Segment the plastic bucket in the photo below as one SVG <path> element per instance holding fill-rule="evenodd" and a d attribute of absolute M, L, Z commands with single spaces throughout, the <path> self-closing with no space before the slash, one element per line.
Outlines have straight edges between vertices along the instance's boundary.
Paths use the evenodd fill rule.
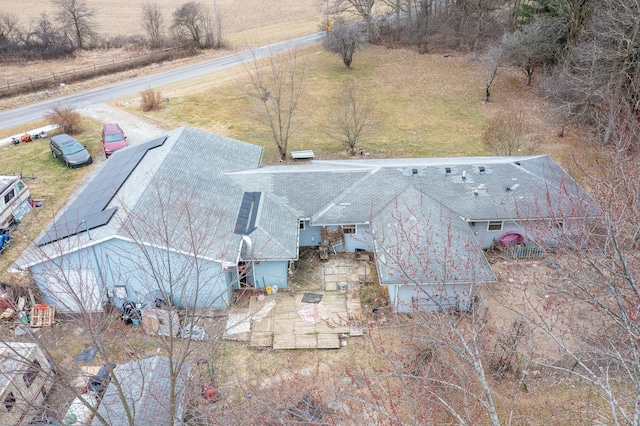
<path fill-rule="evenodd" d="M 348 282 L 346 281 L 341 281 L 339 282 L 338 283 L 338 288 L 341 294 L 342 293 L 346 293 L 348 288 Z"/>
<path fill-rule="evenodd" d="M 273 285 L 275 286 L 272 286 L 272 293 L 274 294 L 278 292 L 279 287 L 277 285 Z"/>
<path fill-rule="evenodd" d="M 272 292 L 272 286 L 267 286 L 265 289 L 267 294 L 271 294 Z"/>

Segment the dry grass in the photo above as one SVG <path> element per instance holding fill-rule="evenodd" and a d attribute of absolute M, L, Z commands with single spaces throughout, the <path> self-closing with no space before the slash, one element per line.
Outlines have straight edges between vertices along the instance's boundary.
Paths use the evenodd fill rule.
<path fill-rule="evenodd" d="M 355 55 L 353 69 L 347 70 L 337 57 L 314 46 L 304 49 L 309 65 L 306 89 L 296 112 L 298 129 L 289 142 L 289 150 L 313 149 L 317 159 L 346 157 L 342 145 L 327 135 L 326 117 L 339 96 L 339 90 L 345 80 L 351 80 L 374 101 L 379 119 L 377 127 L 360 144 L 376 158 L 485 155 L 486 151 L 481 140 L 482 128 L 488 117 L 498 115 L 503 111 L 523 111 L 541 136 L 542 141 L 536 152 L 546 153 L 558 143 L 549 106 L 532 91 L 525 88 L 523 80 L 512 80 L 509 74 L 496 82 L 494 100 L 491 104 L 484 104 L 482 84 L 476 64 L 462 55 L 419 55 L 409 50 L 390 50 L 377 46 L 370 46 Z M 247 72 L 241 65 L 231 70 L 162 88 L 163 92 L 171 97 L 171 101 L 163 111 L 150 114 L 151 118 L 171 128 L 186 124 L 265 147 L 265 163 L 272 163 L 278 160 L 277 152 L 266 128 L 257 123 L 250 104 L 243 94 L 247 81 Z M 122 102 L 134 113 L 138 98 L 130 98 Z M 532 110 L 542 116 L 532 119 Z"/>
<path fill-rule="evenodd" d="M 97 164 L 75 169 L 68 169 L 60 159 L 53 158 L 49 146 L 49 139 L 38 139 L 28 143 L 22 143 L 18 145 L 6 145 L 0 147 L 0 175 L 21 173 L 29 179 L 27 183 L 33 199 L 43 201 L 43 206 L 35 209 L 29 213 L 12 233 L 15 241 L 0 255 L 0 281 L 15 282 L 20 278 L 7 272 L 8 267 L 16 260 L 19 255 L 37 236 L 48 222 L 52 219 L 69 197 L 86 179 L 98 166 Z M 86 146 L 95 160 L 102 158 L 99 130 L 100 126 L 92 120 L 84 118 L 81 124 L 86 130 L 76 138 Z M 46 125 L 43 121 L 34 123 L 34 127 Z M 20 129 L 10 129 L 15 133 L 19 133 Z"/>

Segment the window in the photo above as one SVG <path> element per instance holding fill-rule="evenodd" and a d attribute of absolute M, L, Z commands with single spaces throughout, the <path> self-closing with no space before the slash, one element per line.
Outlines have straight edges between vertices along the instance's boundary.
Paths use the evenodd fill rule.
<path fill-rule="evenodd" d="M 299 228 L 300 230 L 304 230 L 305 228 L 305 222 L 304 220 L 300 220 L 299 223 Z"/>
<path fill-rule="evenodd" d="M 551 228 L 554 229 L 562 230 L 563 228 L 563 222 L 561 221 L 556 221 L 551 223 Z"/>
<path fill-rule="evenodd" d="M 503 222 L 501 221 L 489 221 L 487 230 L 490 231 L 501 231 L 503 226 Z"/>
<path fill-rule="evenodd" d="M 37 362 L 39 361 L 34 360 L 23 375 L 23 379 L 27 388 L 29 388 L 34 381 L 38 374 L 41 369 L 41 365 Z"/>
<path fill-rule="evenodd" d="M 343 225 L 343 233 L 346 234 L 356 234 L 356 225 Z"/>
<path fill-rule="evenodd" d="M 119 299 L 125 299 L 128 297 L 127 292 L 127 287 L 125 286 L 116 286 L 114 287 L 115 293 L 115 297 Z"/>
<path fill-rule="evenodd" d="M 4 199 L 5 204 L 6 204 L 12 199 L 15 197 L 15 190 L 12 188 L 9 192 L 5 194 Z"/>
<path fill-rule="evenodd" d="M 13 408 L 15 405 L 16 400 L 14 395 L 12 392 L 8 392 L 10 393 L 5 397 L 4 402 L 4 404 L 6 408 L 6 410 L 10 412 Z"/>
<path fill-rule="evenodd" d="M 18 181 L 15 186 L 16 189 L 19 194 L 23 189 L 24 189 L 26 185 L 22 181 Z"/>

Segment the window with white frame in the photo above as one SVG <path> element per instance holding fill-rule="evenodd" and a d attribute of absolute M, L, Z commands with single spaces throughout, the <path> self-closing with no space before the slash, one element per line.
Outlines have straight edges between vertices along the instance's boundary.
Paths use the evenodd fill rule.
<path fill-rule="evenodd" d="M 489 221 L 488 224 L 487 230 L 490 231 L 501 231 L 503 227 L 503 222 L 501 221 Z"/>
<path fill-rule="evenodd" d="M 349 234 L 356 234 L 356 226 L 355 224 L 353 225 L 344 225 L 342 226 L 343 230 L 344 235 Z"/>
<path fill-rule="evenodd" d="M 305 221 L 303 220 L 299 220 L 299 228 L 300 230 L 304 230 L 305 228 Z"/>

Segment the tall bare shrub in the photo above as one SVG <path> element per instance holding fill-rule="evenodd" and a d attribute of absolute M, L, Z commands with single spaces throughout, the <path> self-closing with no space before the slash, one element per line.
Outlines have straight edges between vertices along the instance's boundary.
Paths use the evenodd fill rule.
<path fill-rule="evenodd" d="M 508 156 L 515 155 L 527 155 L 533 153 L 538 142 L 539 137 L 527 120 L 525 116 L 522 112 L 513 112 L 490 118 L 485 125 L 482 134 L 482 139 L 491 154 L 496 155 Z"/>
<path fill-rule="evenodd" d="M 59 105 L 52 108 L 52 110 L 46 114 L 45 118 L 54 124 L 57 124 L 63 133 L 72 134 L 76 134 L 82 132 L 82 117 L 72 106 L 63 106 Z"/>
<path fill-rule="evenodd" d="M 150 88 L 145 90 L 141 93 L 141 107 L 142 111 L 146 112 L 153 111 L 161 109 L 162 97 L 161 93 L 153 89 Z"/>

